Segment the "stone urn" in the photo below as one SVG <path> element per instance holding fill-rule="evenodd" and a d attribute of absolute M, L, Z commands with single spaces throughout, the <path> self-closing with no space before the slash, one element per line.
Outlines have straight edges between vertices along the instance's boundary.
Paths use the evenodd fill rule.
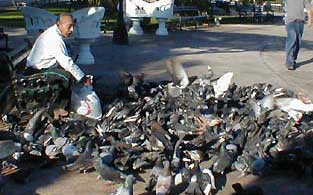
<path fill-rule="evenodd" d="M 58 17 L 46 10 L 38 8 L 25 6 L 27 7 L 21 7 L 21 10 L 24 17 L 26 32 L 27 30 L 27 35 L 31 37 L 36 37 L 42 32 L 48 28 L 56 23 L 57 18 Z"/>
<path fill-rule="evenodd" d="M 140 25 L 140 21 L 145 17 L 149 17 L 156 18 L 159 23 L 159 27 L 156 32 L 156 35 L 168 35 L 168 32 L 166 27 L 166 23 L 169 17 L 173 15 L 174 0 L 126 0 L 126 15 L 132 22 L 132 26 L 129 31 L 130 34 L 142 35 L 143 33 L 142 29 Z"/>
<path fill-rule="evenodd" d="M 155 5 L 156 6 L 152 13 L 152 17 L 156 18 L 157 22 L 158 20 L 159 25 L 158 29 L 156 31 L 156 35 L 162 35 L 160 36 L 167 35 L 168 35 L 168 31 L 166 26 L 166 22 L 167 22 L 169 17 L 173 16 L 173 12 L 174 2 L 173 0 L 159 0 L 161 1 L 157 1 Z"/>
<path fill-rule="evenodd" d="M 77 64 L 86 65 L 90 65 L 95 64 L 95 59 L 91 51 L 90 47 L 92 43 L 94 43 L 97 38 L 100 37 L 100 29 L 101 21 L 103 18 L 105 12 L 105 8 L 103 7 L 87 7 L 89 8 L 85 8 L 72 12 L 72 14 L 76 22 L 75 24 L 73 36 L 78 43 L 79 44 L 79 48 L 78 57 L 76 62 Z"/>

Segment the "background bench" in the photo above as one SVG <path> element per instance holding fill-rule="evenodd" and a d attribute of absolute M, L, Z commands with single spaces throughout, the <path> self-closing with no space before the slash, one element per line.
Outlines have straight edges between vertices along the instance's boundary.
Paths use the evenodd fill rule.
<path fill-rule="evenodd" d="M 237 7 L 237 10 L 240 18 L 245 17 L 249 17 L 253 18 L 254 22 L 259 23 L 261 23 L 267 20 L 273 21 L 274 15 L 273 11 L 270 10 L 272 9 L 268 9 L 263 6 L 251 5 L 247 5 L 245 6 L 241 6 Z"/>
<path fill-rule="evenodd" d="M 171 19 L 170 17 L 170 22 L 173 24 L 177 23 L 180 30 L 182 30 L 182 27 L 188 25 L 186 24 L 191 24 L 195 26 L 196 29 L 202 22 L 208 21 L 208 17 L 210 17 L 206 14 L 208 13 L 202 12 L 195 6 L 174 6 L 174 7 L 173 11 L 174 15 Z"/>
<path fill-rule="evenodd" d="M 6 52 L 9 48 L 8 47 L 8 34 L 4 33 L 4 29 L 2 28 L 0 28 L 0 40 L 4 40 L 4 48 L 1 43 L 0 50 L 5 50 Z"/>

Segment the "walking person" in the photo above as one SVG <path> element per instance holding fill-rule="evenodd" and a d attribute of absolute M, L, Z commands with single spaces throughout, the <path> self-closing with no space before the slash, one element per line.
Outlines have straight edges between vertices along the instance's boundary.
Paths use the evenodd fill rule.
<path fill-rule="evenodd" d="M 302 36 L 304 27 L 305 19 L 305 13 L 304 9 L 306 8 L 307 9 L 308 17 L 309 17 L 308 21 L 308 25 L 310 26 L 312 22 L 312 7 L 311 0 L 287 0 L 286 3 L 287 8 L 286 17 L 286 27 L 287 35 L 285 48 L 286 54 L 286 65 L 289 71 L 290 70 L 295 70 L 296 68 L 296 62 L 298 55 L 300 49 Z"/>

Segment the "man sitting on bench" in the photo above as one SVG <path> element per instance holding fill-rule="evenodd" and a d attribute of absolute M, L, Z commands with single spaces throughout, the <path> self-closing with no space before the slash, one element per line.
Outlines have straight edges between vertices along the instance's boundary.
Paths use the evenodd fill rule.
<path fill-rule="evenodd" d="M 69 78 L 74 77 L 76 81 L 83 83 L 85 85 L 91 85 L 91 77 L 84 74 L 80 68 L 75 64 L 73 60 L 69 55 L 63 38 L 69 37 L 73 31 L 74 25 L 74 21 L 72 15 L 69 13 L 62 13 L 58 18 L 57 23 L 46 30 L 39 36 L 35 42 L 30 54 L 27 59 L 26 68 L 25 74 L 29 75 L 40 72 L 54 72 L 59 75 L 63 75 Z M 69 92 L 66 94 L 62 94 L 62 100 L 59 105 L 64 114 L 60 114 L 61 116 L 67 114 L 65 110 L 68 105 L 70 98 L 70 90 L 66 90 Z M 70 89 L 72 79 L 69 79 L 69 82 L 63 84 L 64 88 Z"/>

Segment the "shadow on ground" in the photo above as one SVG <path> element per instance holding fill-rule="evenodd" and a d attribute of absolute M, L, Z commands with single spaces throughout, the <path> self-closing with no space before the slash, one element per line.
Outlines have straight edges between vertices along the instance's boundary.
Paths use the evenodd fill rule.
<path fill-rule="evenodd" d="M 164 64 L 162 61 L 170 58 L 189 55 L 204 55 L 230 53 L 240 53 L 257 51 L 261 51 L 264 45 L 271 45 L 271 47 L 267 48 L 267 52 L 280 51 L 284 51 L 283 44 L 285 40 L 285 36 L 274 36 L 262 34 L 246 33 L 241 33 L 240 29 L 239 29 L 228 32 L 213 32 L 201 30 L 181 31 L 172 33 L 168 36 L 156 36 L 153 34 L 146 34 L 142 36 L 129 36 L 130 44 L 127 46 L 112 45 L 111 40 L 111 36 L 103 36 L 92 48 L 96 61 L 96 65 L 92 66 L 85 66 L 82 68 L 86 71 L 96 75 L 100 75 L 106 72 L 125 70 L 136 72 L 150 70 L 155 71 L 159 71 L 164 68 Z M 302 45 L 302 49 L 313 49 L 313 41 L 305 41 Z M 248 30 L 257 31 L 259 27 L 255 27 Z M 147 66 L 147 64 L 157 64 L 157 66 Z M 272 27 L 267 27 L 261 26 L 262 29 Z M 196 65 L 193 61 L 190 66 Z M 310 63 L 311 61 L 305 62 Z"/>

